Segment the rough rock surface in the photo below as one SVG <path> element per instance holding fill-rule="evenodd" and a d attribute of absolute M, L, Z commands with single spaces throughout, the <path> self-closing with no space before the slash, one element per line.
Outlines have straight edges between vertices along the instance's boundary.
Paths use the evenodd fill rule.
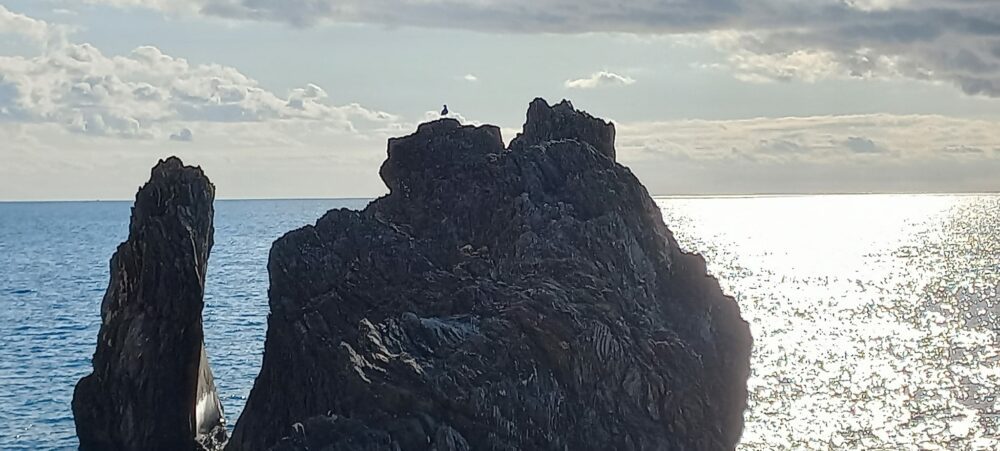
<path fill-rule="evenodd" d="M 615 161 L 616 153 L 614 145 L 615 137 L 615 128 L 612 124 L 575 109 L 569 101 L 564 101 L 551 107 L 542 99 L 535 99 L 529 107 L 527 114 L 527 120 L 523 128 L 523 132 L 516 137 L 511 147 L 518 147 L 518 141 L 523 139 L 527 144 L 570 139 L 590 144 L 600 153 Z"/>
<path fill-rule="evenodd" d="M 132 213 L 128 239 L 119 246 L 110 263 L 111 279 L 101 306 L 102 323 L 93 360 L 93 373 L 80 380 L 75 390 L 72 404 L 81 450 L 190 450 L 218 448 L 225 439 L 224 417 L 208 364 L 203 342 L 202 311 L 206 267 L 213 241 L 213 211 L 214 187 L 199 168 L 185 167 L 179 159 L 171 158 L 161 162 L 153 169 L 150 181 L 138 191 Z"/>
<path fill-rule="evenodd" d="M 752 337 L 735 301 L 722 293 L 716 280 L 708 276 L 703 258 L 681 252 L 648 193 L 628 169 L 614 162 L 614 126 L 575 110 L 567 101 L 551 107 L 540 99 L 531 103 L 523 133 L 506 149 L 497 126 L 463 126 L 450 118 L 420 125 L 414 135 L 390 140 L 381 175 L 391 192 L 360 211 L 332 210 L 312 225 L 289 233 L 273 244 L 268 265 L 270 313 L 262 367 L 227 450 L 502 450 L 525 449 L 574 450 L 733 449 L 742 431 Z"/>

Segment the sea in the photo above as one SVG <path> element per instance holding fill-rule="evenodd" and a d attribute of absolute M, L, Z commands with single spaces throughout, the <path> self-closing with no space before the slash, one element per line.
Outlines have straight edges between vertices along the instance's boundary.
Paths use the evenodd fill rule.
<path fill-rule="evenodd" d="M 666 222 L 686 250 L 703 254 L 725 291 L 737 300 L 755 338 L 741 450 L 780 450 L 879 449 L 890 450 L 1000 450 L 1000 195 L 830 195 L 798 196 L 656 198 Z M 48 202 L 40 203 L 0 203 L 0 450 L 76 449 L 77 442 L 70 404 L 75 382 L 88 373 L 100 322 L 100 302 L 109 280 L 109 257 L 127 234 L 130 202 Z M 343 207 L 361 209 L 369 202 L 363 199 L 216 201 L 216 240 L 209 263 L 204 316 L 207 349 L 230 428 L 240 414 L 261 362 L 267 315 L 267 255 L 272 242 L 286 232 L 317 220 L 326 210 Z"/>

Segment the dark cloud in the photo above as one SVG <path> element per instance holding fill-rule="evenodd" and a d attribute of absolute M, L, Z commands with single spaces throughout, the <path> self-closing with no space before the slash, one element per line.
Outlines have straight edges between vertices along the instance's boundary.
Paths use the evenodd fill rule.
<path fill-rule="evenodd" d="M 325 23 L 353 23 L 459 29 L 507 33 L 570 33 L 613 32 L 668 35 L 679 34 L 726 35 L 719 47 L 737 58 L 733 68 L 747 79 L 810 80 L 821 76 L 866 77 L 898 77 L 949 82 L 969 94 L 1000 97 L 1000 0 L 632 0 L 625 2 L 582 0 L 183 0 L 169 2 L 135 0 L 149 7 L 236 19 L 283 22 L 297 26 L 313 26 Z M 95 0 L 119 6 L 122 0 Z"/>
<path fill-rule="evenodd" d="M 184 128 L 176 133 L 170 135 L 169 139 L 173 141 L 188 142 L 193 142 L 193 133 L 189 128 Z"/>
<path fill-rule="evenodd" d="M 848 137 L 842 144 L 854 153 L 865 154 L 872 154 L 885 152 L 885 149 L 880 146 L 872 140 L 864 137 Z"/>
<path fill-rule="evenodd" d="M 732 38 L 720 47 L 736 55 L 753 56 L 753 64 L 744 64 L 737 68 L 759 77 L 780 80 L 814 77 L 817 71 L 832 77 L 891 78 L 898 77 L 949 82 L 970 95 L 1000 96 L 1000 54 L 996 51 L 1000 43 L 1000 2 L 973 2 L 925 0 L 926 1 L 896 2 L 897 7 L 876 11 L 867 11 L 844 4 L 790 14 L 779 14 L 769 22 L 771 27 L 749 26 L 736 29 L 739 39 Z M 800 22 L 788 21 L 795 16 Z"/>
<path fill-rule="evenodd" d="M 632 0 L 628 2 L 614 2 L 558 0 L 426 0 L 181 0 L 175 3 L 188 4 L 190 9 L 207 15 L 231 18 L 285 22 L 299 26 L 311 26 L 323 22 L 369 23 L 440 28 L 462 28 L 483 31 L 495 31 L 576 33 L 592 31 L 636 31 L 649 33 L 667 31 L 696 31 L 723 26 L 742 14 L 745 2 L 736 0 Z M 150 7 L 159 7 L 160 2 L 148 1 Z M 104 0 L 110 4 L 118 0 Z"/>

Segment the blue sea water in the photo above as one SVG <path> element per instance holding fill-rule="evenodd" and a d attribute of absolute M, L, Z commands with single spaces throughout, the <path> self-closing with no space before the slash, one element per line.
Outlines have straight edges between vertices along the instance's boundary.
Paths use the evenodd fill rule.
<path fill-rule="evenodd" d="M 683 246 L 706 256 L 710 270 L 739 303 L 755 337 L 749 404 L 741 449 L 1000 449 L 1000 196 L 944 195 L 872 195 L 657 199 L 665 219 Z M 108 261 L 118 243 L 126 237 L 130 202 L 71 202 L 67 203 L 0 203 L 0 449 L 73 449 L 77 446 L 70 404 L 74 383 L 88 372 L 100 321 L 99 305 L 108 281 Z M 365 200 L 221 201 L 216 203 L 216 238 L 207 275 L 205 322 L 207 350 L 229 423 L 235 423 L 259 368 L 267 316 L 267 254 L 273 240 L 288 231 L 314 221 L 331 207 L 362 208 Z"/>
<path fill-rule="evenodd" d="M 127 237 L 131 202 L 47 202 L 43 203 L 0 203 L 0 450 L 76 449 L 77 443 L 70 404 L 75 382 L 91 371 L 90 360 L 95 349 L 100 320 L 100 304 L 109 279 L 109 261 L 118 244 Z M 266 267 L 271 242 L 287 232 L 313 222 L 331 208 L 363 208 L 368 200 L 342 200 L 216 201 L 215 242 L 210 258 L 206 284 L 205 331 L 209 358 L 230 427 L 238 417 L 260 365 L 266 328 L 268 277 Z"/>

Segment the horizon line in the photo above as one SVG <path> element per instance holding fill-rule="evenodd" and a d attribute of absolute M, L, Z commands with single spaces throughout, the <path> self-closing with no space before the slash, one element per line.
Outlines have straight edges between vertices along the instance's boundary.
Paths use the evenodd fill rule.
<path fill-rule="evenodd" d="M 720 198 L 757 198 L 847 196 L 872 195 L 911 195 L 934 196 L 965 196 L 988 195 L 1000 195 L 1000 190 L 996 191 L 970 191 L 936 192 L 901 191 L 897 192 L 883 191 L 855 192 L 851 191 L 837 192 L 770 192 L 748 193 L 715 193 L 693 194 L 649 194 L 652 199 L 697 199 Z M 237 201 L 309 201 L 332 200 L 348 201 L 365 200 L 371 201 L 386 195 L 382 194 L 377 196 L 365 197 L 227 197 L 214 199 L 217 201 L 230 202 Z M 105 199 L 0 199 L 0 204 L 9 203 L 93 203 L 106 202 L 110 203 L 125 202 L 134 202 L 134 198 L 109 198 Z"/>

